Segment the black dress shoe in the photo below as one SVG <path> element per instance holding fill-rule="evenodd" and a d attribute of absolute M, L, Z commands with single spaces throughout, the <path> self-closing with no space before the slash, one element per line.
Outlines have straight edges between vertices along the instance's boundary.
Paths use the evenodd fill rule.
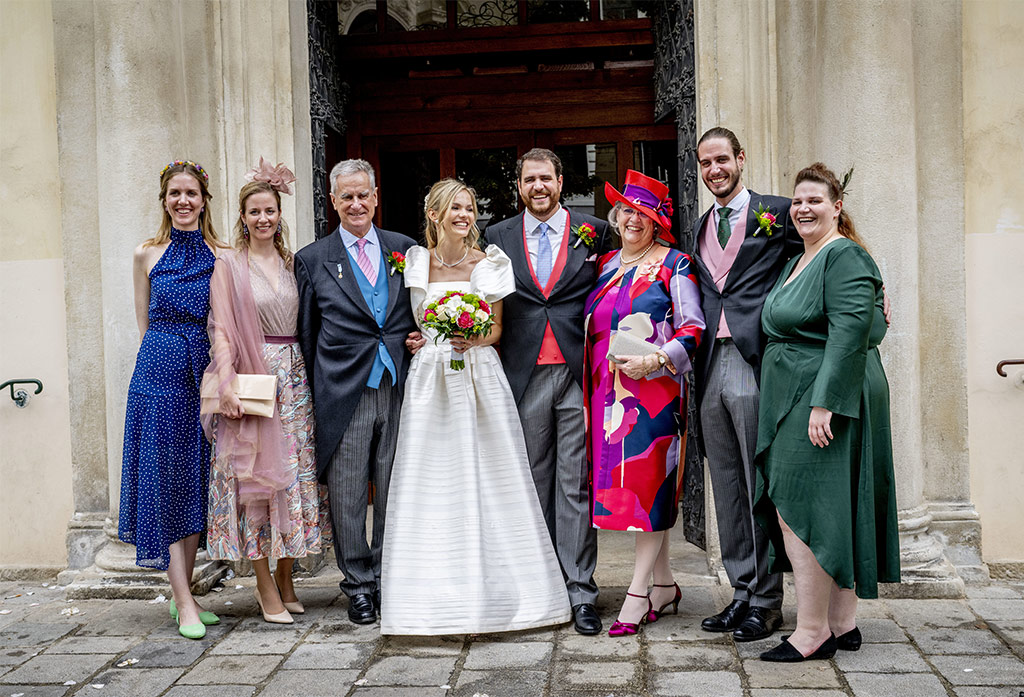
<path fill-rule="evenodd" d="M 373 600 L 371 595 L 366 593 L 352 595 L 349 599 L 348 617 L 353 623 L 360 624 L 371 624 L 376 621 L 377 616 Z"/>
<path fill-rule="evenodd" d="M 574 629 L 579 633 L 585 635 L 595 635 L 601 632 L 602 628 L 602 623 L 594 605 L 590 603 L 583 603 L 573 607 Z"/>
<path fill-rule="evenodd" d="M 815 651 L 805 657 L 787 641 L 783 641 L 776 647 L 760 654 L 760 660 L 771 662 L 801 662 L 807 660 L 826 660 L 831 658 L 835 655 L 837 648 L 836 636 L 831 633 L 829 638 L 824 641 Z"/>
<path fill-rule="evenodd" d="M 748 612 L 749 606 L 746 601 L 737 600 L 733 600 L 727 607 L 717 614 L 706 618 L 702 621 L 701 626 L 703 630 L 711 632 L 722 632 L 731 631 L 737 628 L 746 616 Z"/>
<path fill-rule="evenodd" d="M 836 645 L 839 650 L 850 651 L 857 651 L 861 647 L 862 641 L 862 636 L 858 627 L 855 628 L 843 634 L 836 636 Z M 787 641 L 790 635 L 785 635 L 781 637 L 783 641 Z"/>
<path fill-rule="evenodd" d="M 751 607 L 746 616 L 740 624 L 733 632 L 734 640 L 741 642 L 752 641 L 767 638 L 783 624 L 783 618 L 780 610 L 761 607 Z"/>

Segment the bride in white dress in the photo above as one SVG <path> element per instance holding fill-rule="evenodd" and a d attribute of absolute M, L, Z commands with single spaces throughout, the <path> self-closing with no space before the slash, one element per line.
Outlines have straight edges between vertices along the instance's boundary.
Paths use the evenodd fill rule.
<path fill-rule="evenodd" d="M 433 185 L 426 202 L 428 248 L 416 246 L 408 250 L 404 277 L 426 344 L 414 355 L 408 374 L 387 508 L 382 567 L 381 633 L 386 634 L 429 635 L 501 632 L 561 623 L 570 620 L 570 608 L 562 575 L 544 520 L 530 470 L 519 416 L 494 343 L 500 338 L 501 298 L 516 290 L 509 258 L 493 245 L 485 255 L 477 245 L 475 192 L 460 181 L 447 179 Z M 424 306 L 448 290 L 473 291 L 493 306 L 497 322 L 489 336 L 435 341 L 434 331 L 421 327 Z M 465 369 L 456 371 L 449 366 L 452 348 L 464 352 Z"/>

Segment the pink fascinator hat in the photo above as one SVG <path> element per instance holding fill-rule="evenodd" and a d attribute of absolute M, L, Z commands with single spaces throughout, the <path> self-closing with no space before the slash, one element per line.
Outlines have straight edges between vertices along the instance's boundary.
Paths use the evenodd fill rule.
<path fill-rule="evenodd" d="M 261 156 L 258 166 L 244 174 L 247 181 L 258 181 L 268 183 L 272 188 L 280 193 L 291 195 L 293 193 L 290 184 L 296 181 L 295 175 L 282 163 L 273 166 Z"/>

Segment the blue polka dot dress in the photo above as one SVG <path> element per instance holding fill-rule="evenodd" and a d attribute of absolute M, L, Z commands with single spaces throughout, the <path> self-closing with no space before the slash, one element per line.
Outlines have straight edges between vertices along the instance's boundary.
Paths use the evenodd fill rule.
<path fill-rule="evenodd" d="M 187 536 L 205 531 L 210 453 L 199 419 L 199 384 L 209 360 L 210 345 L 207 333 L 210 285 L 215 258 L 198 231 L 185 232 L 172 228 L 170 244 L 150 273 L 149 325 L 139 350 L 127 400 L 118 533 L 121 540 L 136 546 L 137 565 L 165 570 L 169 562 L 169 545 Z"/>

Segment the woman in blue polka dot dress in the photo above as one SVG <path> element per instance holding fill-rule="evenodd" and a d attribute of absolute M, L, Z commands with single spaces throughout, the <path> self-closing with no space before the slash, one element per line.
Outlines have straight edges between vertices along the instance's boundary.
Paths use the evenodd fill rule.
<path fill-rule="evenodd" d="M 210 452 L 199 419 L 199 385 L 210 356 L 207 327 L 210 281 L 219 244 L 209 208 L 208 176 L 199 164 L 177 160 L 162 171 L 159 185 L 164 218 L 156 235 L 135 249 L 133 265 L 135 311 L 142 341 L 128 393 L 123 453 L 119 527 L 119 539 L 136 546 L 138 566 L 167 570 L 174 598 L 170 613 L 179 621 L 179 632 L 190 639 L 205 636 L 205 625 L 220 622 L 214 614 L 202 611 L 191 594 L 190 582 L 201 535 L 205 531 Z"/>

